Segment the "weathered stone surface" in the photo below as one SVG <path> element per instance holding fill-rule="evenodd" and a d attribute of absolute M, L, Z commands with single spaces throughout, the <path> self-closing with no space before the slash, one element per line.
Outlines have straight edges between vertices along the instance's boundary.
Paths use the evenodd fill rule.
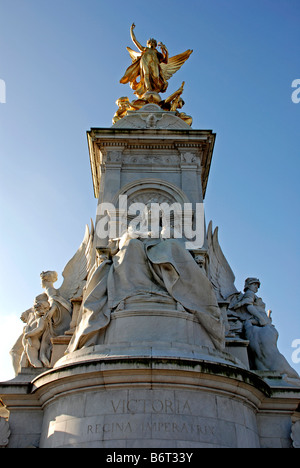
<path fill-rule="evenodd" d="M 291 430 L 291 434 L 292 444 L 294 448 L 300 448 L 300 420 L 296 420 L 298 421 L 293 422 Z"/>
<path fill-rule="evenodd" d="M 0 448 L 4 448 L 8 445 L 9 439 L 11 433 L 8 421 L 5 418 L 1 417 L 0 418 Z"/>

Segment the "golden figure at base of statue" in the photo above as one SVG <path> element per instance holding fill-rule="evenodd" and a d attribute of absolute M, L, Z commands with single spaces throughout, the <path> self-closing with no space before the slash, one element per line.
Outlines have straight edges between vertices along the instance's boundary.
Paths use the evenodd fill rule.
<path fill-rule="evenodd" d="M 115 123 L 126 115 L 128 110 L 132 110 L 133 109 L 129 101 L 129 98 L 127 97 L 119 97 L 121 98 L 117 99 L 116 103 L 118 106 L 119 107 L 114 116 L 112 120 L 113 124 Z"/>
<path fill-rule="evenodd" d="M 129 110 L 137 110 L 149 103 L 154 103 L 166 110 L 176 111 L 177 116 L 183 119 L 187 123 L 191 126 L 192 121 L 191 117 L 182 112 L 177 112 L 177 109 L 181 109 L 185 102 L 180 97 L 183 90 L 183 85 L 174 93 L 165 100 L 162 99 L 159 93 L 165 92 L 168 87 L 168 81 L 176 71 L 180 69 L 183 64 L 189 57 L 193 51 L 189 49 L 182 53 L 169 58 L 168 50 L 165 45 L 150 37 L 145 48 L 137 40 L 134 33 L 135 24 L 133 23 L 130 30 L 131 38 L 133 42 L 139 50 L 139 52 L 132 50 L 129 46 L 127 49 L 132 60 L 132 64 L 127 69 L 123 77 L 121 78 L 120 83 L 125 84 L 129 83 L 138 99 L 129 103 L 129 97 L 121 97 L 116 102 L 119 108 L 116 112 L 113 118 L 113 123 L 115 123 L 126 115 Z M 157 51 L 157 46 L 161 48 L 161 52 Z"/>
<path fill-rule="evenodd" d="M 158 100 L 152 99 L 152 97 L 147 96 L 137 100 L 130 102 L 128 97 L 120 97 L 116 102 L 119 108 L 114 115 L 112 120 L 113 124 L 127 115 L 128 111 L 138 110 L 148 103 L 154 103 L 159 105 L 163 110 L 175 112 L 177 117 L 181 118 L 183 120 L 189 125 L 191 126 L 193 121 L 192 117 L 183 112 L 179 112 L 178 109 L 181 109 L 185 103 L 181 96 L 183 91 L 184 81 L 180 88 L 163 101 L 158 94 L 156 95 L 160 98 Z"/>
<path fill-rule="evenodd" d="M 178 109 L 181 109 L 185 103 L 183 99 L 181 97 L 182 91 L 183 93 L 184 82 L 182 82 L 182 84 L 180 88 L 169 96 L 168 98 L 163 101 L 162 100 L 159 104 L 163 110 L 170 111 L 174 111 L 178 117 L 185 121 L 188 125 L 192 125 L 192 117 L 188 115 L 183 112 L 178 112 Z"/>

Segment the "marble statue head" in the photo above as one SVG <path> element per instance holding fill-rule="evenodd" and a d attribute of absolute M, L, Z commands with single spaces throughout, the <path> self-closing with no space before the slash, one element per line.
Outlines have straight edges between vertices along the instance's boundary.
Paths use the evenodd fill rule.
<path fill-rule="evenodd" d="M 245 280 L 244 288 L 244 292 L 252 286 L 250 285 L 257 285 L 257 290 L 260 286 L 260 280 L 257 278 L 250 277 Z"/>
<path fill-rule="evenodd" d="M 57 281 L 58 277 L 58 275 L 56 271 L 42 271 L 40 275 L 41 281 L 42 279 L 42 286 L 45 282 L 49 283 L 53 283 Z"/>

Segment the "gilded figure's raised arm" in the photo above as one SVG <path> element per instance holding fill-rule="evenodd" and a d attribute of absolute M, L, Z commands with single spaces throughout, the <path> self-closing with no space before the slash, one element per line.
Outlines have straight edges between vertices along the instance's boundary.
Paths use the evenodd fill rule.
<path fill-rule="evenodd" d="M 137 40 L 133 31 L 135 27 L 135 26 L 134 22 L 131 26 L 130 31 L 131 38 L 133 42 L 140 51 L 143 52 L 145 49 L 146 48 L 142 46 Z"/>

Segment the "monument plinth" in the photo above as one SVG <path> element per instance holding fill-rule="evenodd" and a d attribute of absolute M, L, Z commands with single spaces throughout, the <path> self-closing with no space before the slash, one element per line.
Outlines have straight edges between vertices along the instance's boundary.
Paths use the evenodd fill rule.
<path fill-rule="evenodd" d="M 0 384 L 0 396 L 6 408 L 6 418 L 1 427 L 5 430 L 5 446 L 53 448 L 63 447 L 110 448 L 290 447 L 299 445 L 300 404 L 300 378 L 277 348 L 278 333 L 262 300 L 257 295 L 261 280 L 251 277 L 247 278 L 242 292 L 236 289 L 234 275 L 218 242 L 218 230 L 206 225 L 203 206 L 216 136 L 211 130 L 191 129 L 192 118 L 181 111 L 183 85 L 166 99 L 160 98 L 168 86 L 168 80 L 190 56 L 191 50 L 170 58 L 166 46 L 160 43 L 161 53 L 157 49 L 157 42 L 151 38 L 145 48 L 135 39 L 133 24 L 130 36 L 140 52 L 128 49 L 133 62 L 121 79 L 121 83 L 129 83 L 137 98 L 130 102 L 128 97 L 120 97 L 111 128 L 92 128 L 87 134 L 94 192 L 98 202 L 95 221 L 86 231 L 82 244 L 63 270 L 64 281 L 59 289 L 54 288 L 57 272 L 49 271 L 40 273 L 44 292 L 35 298 L 33 307 L 23 312 L 24 332 L 11 351 L 17 378 Z"/>

